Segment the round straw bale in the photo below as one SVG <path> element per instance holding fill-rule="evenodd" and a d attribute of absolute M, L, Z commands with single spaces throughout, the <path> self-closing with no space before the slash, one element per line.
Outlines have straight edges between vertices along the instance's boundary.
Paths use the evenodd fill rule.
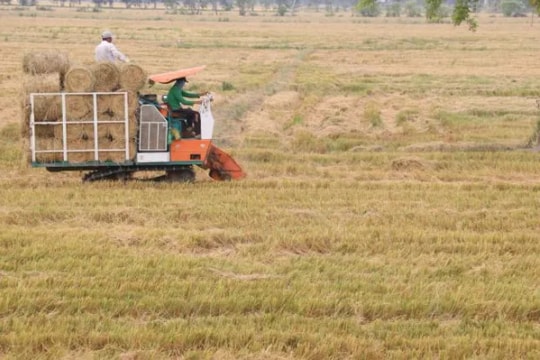
<path fill-rule="evenodd" d="M 65 89 L 70 92 L 85 92 L 92 91 L 94 87 L 96 81 L 93 73 L 89 68 L 82 66 L 74 66 L 69 69 L 65 76 Z"/>
<path fill-rule="evenodd" d="M 31 111 L 30 98 L 30 94 L 57 93 L 61 90 L 57 74 L 46 74 L 44 75 L 38 75 L 24 78 L 23 81 L 21 99 L 21 111 L 24 115 L 23 124 L 29 124 Z M 55 121 L 61 116 L 61 100 L 60 95 L 34 95 L 34 111 L 35 121 Z"/>
<path fill-rule="evenodd" d="M 101 146 L 105 149 L 125 149 L 126 145 L 126 140 L 125 127 L 124 123 L 117 123 L 113 124 L 100 125 L 101 130 L 99 132 Z M 137 133 L 137 119 L 135 115 L 130 115 L 128 119 L 128 159 L 132 159 L 136 155 Z M 111 152 L 109 159 L 110 161 L 121 162 L 126 160 L 125 151 L 119 152 Z M 117 121 L 119 120 L 115 119 L 113 120 Z"/>
<path fill-rule="evenodd" d="M 63 161 L 63 154 L 61 150 L 62 149 L 57 149 L 56 148 L 54 152 L 40 153 L 36 153 L 36 162 L 41 163 L 51 163 L 56 162 Z M 53 139 L 49 141 L 52 143 L 57 141 Z M 55 144 L 50 147 L 55 148 Z"/>
<path fill-rule="evenodd" d="M 66 126 L 67 149 L 69 150 L 67 154 L 67 161 L 75 163 L 91 161 L 95 160 L 95 155 L 93 150 L 95 145 L 94 142 L 94 138 L 93 125 L 89 124 L 68 124 Z M 57 132 L 55 136 L 59 136 Z"/>
<path fill-rule="evenodd" d="M 95 159 L 95 155 L 93 151 L 82 151 L 78 152 L 69 152 L 67 155 L 67 161 L 71 162 L 72 163 L 82 163 L 92 161 L 96 160 Z"/>
<path fill-rule="evenodd" d="M 66 121 L 93 120 L 93 97 L 90 95 L 66 95 Z"/>
<path fill-rule="evenodd" d="M 31 93 L 57 93 L 61 91 L 61 88 L 59 79 L 58 74 L 43 74 L 41 75 L 31 76 L 27 76 L 23 78 L 23 85 L 22 89 L 23 93 L 23 96 L 27 98 Z"/>
<path fill-rule="evenodd" d="M 34 122 L 53 122 L 58 121 L 61 117 L 62 113 L 61 102 L 61 97 L 58 95 L 41 95 L 37 96 L 34 96 Z M 28 114 L 28 119 L 30 119 L 31 105 L 29 103 L 24 112 Z"/>
<path fill-rule="evenodd" d="M 147 73 L 139 65 L 131 64 L 124 64 L 120 66 L 120 79 L 119 83 L 120 87 L 126 90 L 135 91 L 135 92 L 141 89 L 145 84 L 147 80 Z"/>
<path fill-rule="evenodd" d="M 125 149 L 125 141 L 126 137 L 125 136 L 124 127 L 117 124 L 108 124 L 99 126 L 99 149 Z M 126 158 L 125 157 L 123 152 L 121 152 L 122 158 Z"/>
<path fill-rule="evenodd" d="M 100 161 L 122 163 L 126 161 L 126 156 L 124 151 L 101 151 L 99 155 Z"/>
<path fill-rule="evenodd" d="M 100 115 L 99 119 L 106 121 L 119 121 L 124 120 L 125 116 L 124 94 L 119 92 L 118 93 L 102 94 L 97 94 L 97 100 L 98 112 Z"/>
<path fill-rule="evenodd" d="M 128 112 L 129 116 L 134 115 L 139 107 L 139 98 L 137 92 L 129 90 L 123 89 L 121 89 L 117 91 L 120 92 L 127 92 L 127 96 L 128 96 L 127 100 L 128 106 Z M 122 101 L 122 107 L 123 105 L 123 100 L 117 99 L 114 100 L 118 102 Z M 120 105 L 115 105 L 118 106 Z"/>
<path fill-rule="evenodd" d="M 124 124 L 102 124 L 98 126 L 99 159 L 102 161 L 125 162 L 126 158 L 125 151 L 126 143 Z M 132 144 L 128 143 L 130 154 L 134 154 L 132 148 Z"/>
<path fill-rule="evenodd" d="M 67 53 L 56 50 L 48 50 L 44 51 L 26 53 L 23 57 L 23 72 L 33 75 L 40 74 L 49 74 L 54 73 L 65 74 L 68 70 L 70 65 L 70 61 Z"/>
<path fill-rule="evenodd" d="M 134 114 L 135 114 L 139 107 L 139 98 L 137 93 L 133 91 L 128 91 L 128 109 L 130 116 Z"/>
<path fill-rule="evenodd" d="M 129 116 L 128 122 L 129 130 L 129 136 L 131 141 L 136 141 L 137 134 L 138 130 L 138 120 L 134 113 Z"/>
<path fill-rule="evenodd" d="M 51 138 L 55 138 L 62 139 L 61 133 L 62 127 L 61 125 L 43 124 L 36 123 L 34 129 L 34 135 L 36 139 Z M 57 136 L 57 132 L 59 128 L 60 132 L 60 136 Z"/>
<path fill-rule="evenodd" d="M 128 116 L 134 115 L 139 106 L 138 97 L 137 93 L 132 91 L 124 90 L 119 90 L 113 94 L 106 94 L 98 95 L 98 112 L 102 114 L 106 113 L 113 116 L 115 119 L 113 120 L 123 120 L 125 117 L 125 106 L 124 93 L 127 93 L 127 104 Z"/>
<path fill-rule="evenodd" d="M 111 105 L 111 99 L 109 95 L 107 94 L 97 94 L 97 109 L 96 109 L 98 114 L 106 116 L 112 114 Z M 101 120 L 102 116 L 100 116 Z"/>
<path fill-rule="evenodd" d="M 34 130 L 35 141 L 36 157 L 36 161 L 41 162 L 46 162 L 61 161 L 63 157 L 61 151 L 63 150 L 61 137 L 55 137 L 55 131 L 57 126 L 41 124 L 36 124 Z M 57 151 L 54 153 L 42 153 L 39 151 L 44 151 L 48 151 L 52 150 Z M 31 153 L 28 154 L 28 155 L 31 162 Z M 30 144 L 28 141 L 28 149 L 30 149 Z M 25 140 L 29 140 L 27 137 Z"/>
<path fill-rule="evenodd" d="M 134 159 L 136 158 L 137 150 L 137 142 L 134 140 L 130 142 L 129 158 L 133 160 Z"/>
<path fill-rule="evenodd" d="M 125 141 L 125 133 L 123 124 L 100 124 L 98 128 L 98 135 L 100 144 L 103 141 L 104 144 L 110 142 L 121 141 Z"/>
<path fill-rule="evenodd" d="M 67 148 L 70 150 L 83 150 L 94 149 L 94 132 L 92 124 L 81 124 L 67 123 L 66 126 L 66 130 Z M 63 131 L 60 125 L 55 133 L 55 137 L 59 137 L 59 133 Z"/>
<path fill-rule="evenodd" d="M 94 90 L 104 92 L 114 91 L 118 89 L 118 85 L 120 80 L 120 73 L 118 67 L 114 63 L 108 62 L 101 62 L 92 65 L 91 69 L 95 79 Z"/>
<path fill-rule="evenodd" d="M 44 131 L 49 133 L 48 136 L 37 136 L 38 130 L 36 126 L 36 137 L 35 141 L 36 159 L 37 162 L 45 163 L 59 161 L 63 161 L 63 147 L 62 138 L 54 137 L 54 126 L 52 133 L 50 129 Z M 39 152 L 41 151 L 54 151 L 52 152 Z M 44 124 L 43 126 L 45 130 L 46 129 Z"/>

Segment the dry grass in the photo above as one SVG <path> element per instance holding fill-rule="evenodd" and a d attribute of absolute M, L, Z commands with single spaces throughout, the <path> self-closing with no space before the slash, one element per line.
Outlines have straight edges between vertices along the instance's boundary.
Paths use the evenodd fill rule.
<path fill-rule="evenodd" d="M 61 9 L 34 17 L 6 11 L 0 26 L 3 33 L 0 82 L 0 353 L 1 358 L 242 359 L 536 358 L 540 356 L 539 244 L 538 153 L 524 147 L 537 130 L 540 69 L 536 65 L 538 46 L 530 20 L 482 16 L 478 33 L 444 24 L 428 25 L 417 19 L 361 19 L 342 14 L 333 18 L 314 13 L 282 18 L 268 15 L 241 18 L 231 13 L 195 16 L 166 15 L 162 10 L 106 10 L 98 14 Z M 149 74 L 204 64 L 207 70 L 190 79 L 189 89 L 215 91 L 216 143 L 228 150 L 249 173 L 242 182 L 216 183 L 200 170 L 195 184 L 154 184 L 145 182 L 81 184 L 79 173 L 51 173 L 21 166 L 19 98 L 22 54 L 28 49 L 67 48 L 76 64 L 89 64 L 102 29 L 112 15 L 118 47 Z M 169 87 L 156 85 L 142 92 L 164 94 Z"/>

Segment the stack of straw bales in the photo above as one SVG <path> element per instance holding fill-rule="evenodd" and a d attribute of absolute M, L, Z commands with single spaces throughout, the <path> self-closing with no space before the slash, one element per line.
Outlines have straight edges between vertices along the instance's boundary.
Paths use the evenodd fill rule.
<path fill-rule="evenodd" d="M 70 66 L 69 56 L 65 53 L 57 50 L 50 50 L 41 52 L 32 52 L 26 53 L 23 57 L 23 70 L 24 76 L 22 84 L 21 109 L 22 118 L 21 129 L 23 139 L 24 153 L 30 161 L 29 144 L 30 129 L 29 125 L 30 111 L 31 111 L 29 93 L 54 93 L 62 91 L 64 86 L 65 76 Z M 43 149 L 62 149 L 61 139 L 54 138 L 54 126 L 41 124 L 45 122 L 56 122 L 59 118 L 61 114 L 61 101 L 59 97 L 50 95 L 37 98 L 34 105 L 35 121 L 37 125 L 35 129 L 36 141 L 36 147 Z M 54 154 L 40 154 L 37 161 L 52 161 L 61 160 L 60 154 Z"/>
<path fill-rule="evenodd" d="M 125 148 L 126 133 L 123 121 L 127 113 L 129 124 L 128 140 L 130 157 L 135 155 L 136 148 L 138 92 L 146 83 L 147 74 L 140 66 L 132 64 L 119 66 L 112 63 L 98 63 L 87 66 L 77 65 L 72 66 L 58 65 L 56 74 L 51 70 L 55 61 L 51 54 L 36 53 L 33 57 L 27 54 L 23 61 L 23 70 L 32 76 L 25 82 L 23 111 L 25 119 L 23 123 L 23 138 L 29 139 L 29 118 L 30 112 L 29 93 L 66 92 L 66 145 L 68 150 L 68 162 L 83 162 L 95 160 L 96 134 L 99 151 L 98 157 L 100 161 L 124 162 L 125 152 L 113 151 L 109 150 Z M 34 103 L 36 150 L 63 150 L 63 136 L 61 95 L 37 96 Z M 37 154 L 37 162 L 63 161 L 63 152 Z M 92 95 L 75 94 L 73 93 L 97 92 L 97 129 L 93 123 L 76 123 L 79 122 L 92 122 L 94 118 L 94 102 Z M 126 109 L 122 92 L 128 92 L 128 103 Z M 59 53 L 56 59 L 57 64 L 64 59 L 64 55 Z M 49 68 L 41 63 L 45 60 L 50 63 Z M 55 124 L 40 125 L 41 121 Z M 115 92 L 111 94 L 103 94 L 99 92 Z"/>
<path fill-rule="evenodd" d="M 108 62 L 101 62 L 86 66 L 77 65 L 68 69 L 65 80 L 66 86 L 66 90 L 70 92 L 81 92 L 90 91 L 103 92 L 128 91 L 136 93 L 144 86 L 147 80 L 147 74 L 140 66 L 133 64 L 125 64 L 119 65 Z"/>
<path fill-rule="evenodd" d="M 96 94 L 97 116 L 97 128 L 94 127 L 93 96 L 89 95 L 76 94 L 66 95 L 66 133 L 67 147 L 70 151 L 67 155 L 67 161 L 77 163 L 97 160 L 94 151 L 97 138 L 98 150 L 98 160 L 105 161 L 121 162 L 125 161 L 125 152 L 116 150 L 125 149 L 126 143 L 126 132 L 125 125 L 126 107 L 124 103 L 124 95 L 121 91 L 113 94 Z M 138 104 L 137 97 L 128 93 L 128 103 L 127 110 L 129 131 L 127 135 L 130 156 L 134 156 L 136 149 L 137 119 L 135 114 Z M 63 139 L 63 126 L 55 127 L 55 138 Z"/>

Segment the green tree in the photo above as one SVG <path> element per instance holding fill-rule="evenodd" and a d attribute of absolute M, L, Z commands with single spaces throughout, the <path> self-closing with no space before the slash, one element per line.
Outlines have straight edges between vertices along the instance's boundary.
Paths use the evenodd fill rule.
<path fill-rule="evenodd" d="M 246 11 L 248 7 L 248 0 L 236 0 L 236 4 L 238 8 L 239 14 L 239 15 L 244 16 L 245 16 L 247 11 Z"/>
<path fill-rule="evenodd" d="M 378 16 L 380 13 L 380 9 L 377 0 L 360 0 L 357 4 L 357 9 L 363 16 L 372 17 Z"/>
<path fill-rule="evenodd" d="M 456 1 L 452 15 L 452 20 L 455 25 L 460 25 L 463 21 L 469 26 L 470 31 L 476 31 L 478 24 L 476 18 L 472 18 L 471 13 L 477 10 L 476 9 L 478 4 L 478 0 L 456 0 Z"/>
<path fill-rule="evenodd" d="M 468 25 L 470 30 L 475 31 L 478 25 L 476 20 L 473 16 L 478 4 L 478 0 L 456 0 L 452 15 L 452 23 L 457 26 L 462 24 L 464 22 Z M 426 19 L 431 22 L 439 22 L 441 15 L 441 10 L 442 0 L 425 0 L 426 4 Z M 373 8 L 376 4 L 378 0 L 358 0 L 357 7 L 358 10 Z M 532 3 L 534 1 L 538 13 L 540 14 L 540 0 L 528 0 Z"/>
<path fill-rule="evenodd" d="M 540 0 L 529 0 L 529 3 L 531 6 L 536 12 L 536 13 L 540 15 Z"/>
<path fill-rule="evenodd" d="M 439 14 L 439 10 L 441 6 L 442 2 L 442 0 L 426 0 L 426 6 L 425 4 L 426 12 L 426 19 L 430 22 L 439 22 L 440 19 Z"/>

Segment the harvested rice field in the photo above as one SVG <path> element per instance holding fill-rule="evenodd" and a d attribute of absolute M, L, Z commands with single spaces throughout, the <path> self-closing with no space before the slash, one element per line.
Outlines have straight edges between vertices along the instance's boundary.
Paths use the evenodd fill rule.
<path fill-rule="evenodd" d="M 119 4 L 96 12 L 82 5 L 61 7 L 47 3 L 45 8 L 0 4 L 0 359 L 16 359 L 519 359 L 540 359 L 540 212 L 539 111 L 540 85 L 538 18 L 506 18 L 498 14 L 479 14 L 476 33 L 449 23 L 427 24 L 424 18 L 360 17 L 343 10 L 330 15 L 307 8 L 283 17 L 259 8 L 256 15 L 239 16 L 235 10 L 188 15 L 160 8 L 126 9 Z M 205 70 L 190 78 L 186 89 L 214 93 L 215 143 L 232 155 L 248 174 L 244 180 L 219 183 L 197 168 L 195 183 L 159 183 L 140 181 L 82 183 L 83 172 L 48 172 L 28 165 L 28 95 L 35 90 L 69 86 L 96 89 L 94 50 L 106 28 L 115 34 L 115 45 L 146 75 L 206 64 Z M 54 54 L 45 60 L 58 74 L 32 75 L 31 52 Z M 168 85 L 140 83 L 132 73 L 128 77 L 140 93 L 162 95 L 168 92 Z M 54 98 L 46 100 L 40 109 L 44 121 L 57 115 Z M 99 100 L 111 115 L 120 112 L 110 97 Z M 85 97 L 73 100 L 69 111 L 84 113 Z M 71 126 L 75 139 L 91 138 L 84 128 Z M 98 137 L 117 138 L 117 129 L 111 128 Z"/>

